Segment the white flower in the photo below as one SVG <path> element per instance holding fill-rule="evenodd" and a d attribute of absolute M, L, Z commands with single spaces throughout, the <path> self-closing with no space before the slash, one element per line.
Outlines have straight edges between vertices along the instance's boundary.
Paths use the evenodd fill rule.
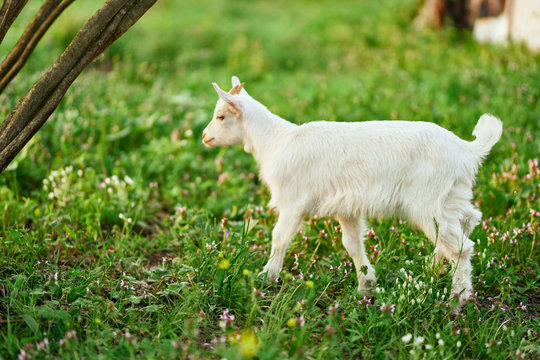
<path fill-rule="evenodd" d="M 128 176 L 127 175 L 124 177 L 124 181 L 131 186 L 134 186 L 134 182 L 133 179 L 132 179 Z"/>
<path fill-rule="evenodd" d="M 400 339 L 405 343 L 408 343 L 412 338 L 413 337 L 411 333 L 409 333 L 405 335 Z"/>
<path fill-rule="evenodd" d="M 423 343 L 424 341 L 424 337 L 420 336 L 418 336 L 417 338 L 416 336 L 414 343 L 415 345 L 419 345 Z"/>

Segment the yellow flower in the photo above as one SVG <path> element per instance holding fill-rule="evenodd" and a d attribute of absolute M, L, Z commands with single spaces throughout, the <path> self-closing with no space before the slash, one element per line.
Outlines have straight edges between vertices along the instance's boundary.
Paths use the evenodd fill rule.
<path fill-rule="evenodd" d="M 240 337 L 239 344 L 240 350 L 243 356 L 250 358 L 256 356 L 259 344 L 259 340 L 256 334 L 253 330 L 244 330 Z"/>
<path fill-rule="evenodd" d="M 41 215 L 40 214 L 40 210 L 41 209 L 37 208 L 34 210 L 34 214 L 37 216 Z"/>
<path fill-rule="evenodd" d="M 294 318 L 289 318 L 287 321 L 287 326 L 290 327 L 295 327 L 296 325 L 296 319 Z"/>
<path fill-rule="evenodd" d="M 305 286 L 309 288 L 313 288 L 314 284 L 314 282 L 310 280 L 309 280 L 305 282 Z"/>
<path fill-rule="evenodd" d="M 225 270 L 229 268 L 230 266 L 230 261 L 227 259 L 225 258 L 221 260 L 218 265 L 219 268 Z"/>
<path fill-rule="evenodd" d="M 247 269 L 244 269 L 242 273 L 244 276 L 248 276 L 250 273 L 251 272 Z"/>
<path fill-rule="evenodd" d="M 228 334 L 227 335 L 227 341 L 232 344 L 234 344 L 238 343 L 240 339 L 240 335 L 238 331 L 235 331 Z"/>

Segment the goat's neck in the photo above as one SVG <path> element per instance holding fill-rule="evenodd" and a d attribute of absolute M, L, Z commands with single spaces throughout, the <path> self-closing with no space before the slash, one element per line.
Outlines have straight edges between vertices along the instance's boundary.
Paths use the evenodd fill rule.
<path fill-rule="evenodd" d="M 264 111 L 258 111 L 255 113 L 250 114 L 246 117 L 244 145 L 244 150 L 249 153 L 252 153 L 259 166 L 264 161 L 265 155 L 269 153 L 274 147 L 277 142 L 287 131 L 296 126 L 284 119 L 272 113 L 265 108 Z"/>

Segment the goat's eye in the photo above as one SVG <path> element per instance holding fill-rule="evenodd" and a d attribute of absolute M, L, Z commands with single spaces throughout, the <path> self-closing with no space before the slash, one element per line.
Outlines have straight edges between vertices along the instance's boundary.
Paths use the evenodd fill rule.
<path fill-rule="evenodd" d="M 216 118 L 221 121 L 223 121 L 225 118 L 225 116 L 223 115 L 217 115 Z"/>

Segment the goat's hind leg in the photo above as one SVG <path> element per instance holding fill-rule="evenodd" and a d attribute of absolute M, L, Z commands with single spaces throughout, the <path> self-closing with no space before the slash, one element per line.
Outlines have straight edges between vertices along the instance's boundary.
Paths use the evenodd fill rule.
<path fill-rule="evenodd" d="M 466 203 L 464 211 L 447 211 L 446 216 L 439 217 L 440 223 L 434 219 L 431 222 L 427 220 L 423 221 L 417 223 L 435 247 L 432 263 L 433 269 L 438 272 L 442 271 L 443 261 L 445 259 L 456 262 L 458 255 L 467 258 L 468 251 L 472 254 L 472 250 L 468 250 L 475 245 L 467 238 L 481 220 L 482 213 L 470 203 Z"/>
<path fill-rule="evenodd" d="M 481 220 L 482 214 L 478 209 L 471 204 L 468 204 L 467 209 L 465 210 L 461 220 L 460 220 L 462 227 L 464 235 L 468 237 Z"/>
<path fill-rule="evenodd" d="M 472 268 L 471 259 L 474 249 L 474 244 L 467 236 L 467 228 L 463 229 L 464 225 L 458 216 L 453 219 L 441 222 L 439 230 L 437 248 L 439 253 L 445 257 L 452 265 L 453 269 L 452 289 L 452 293 L 459 294 L 460 304 L 464 303 L 466 299 L 470 297 L 472 293 Z"/>
<path fill-rule="evenodd" d="M 364 235 L 366 230 L 365 219 L 348 219 L 338 218 L 342 228 L 342 240 L 343 244 L 353 261 L 356 269 L 358 281 L 358 290 L 361 294 L 368 295 L 370 286 L 374 285 L 376 281 L 375 271 L 366 254 L 364 242 Z"/>

